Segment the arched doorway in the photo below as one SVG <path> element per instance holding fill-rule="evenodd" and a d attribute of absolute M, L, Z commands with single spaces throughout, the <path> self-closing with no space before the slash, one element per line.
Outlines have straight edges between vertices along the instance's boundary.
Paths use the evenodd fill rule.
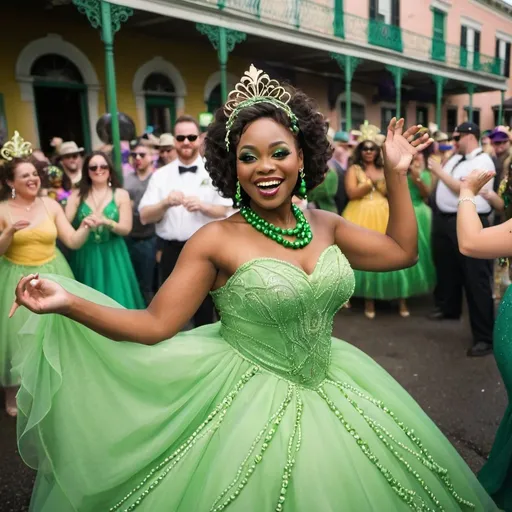
<path fill-rule="evenodd" d="M 80 70 L 72 61 L 63 56 L 55 54 L 46 54 L 35 60 L 30 69 L 30 74 L 33 79 L 34 97 L 37 125 L 41 149 L 48 153 L 52 151 L 50 142 L 53 137 L 59 137 L 64 140 L 74 141 L 89 152 L 91 146 L 88 108 L 87 99 L 87 88 Z"/>
<path fill-rule="evenodd" d="M 219 83 L 211 92 L 208 98 L 207 103 L 207 112 L 214 114 L 218 108 L 222 107 L 221 91 L 221 87 Z"/>
<path fill-rule="evenodd" d="M 176 109 L 175 98 L 176 94 L 174 85 L 168 76 L 162 73 L 155 72 L 148 75 L 144 81 L 143 86 L 145 97 L 146 125 L 153 127 L 153 134 L 159 136 L 163 133 L 168 133 L 172 131 L 176 118 Z"/>

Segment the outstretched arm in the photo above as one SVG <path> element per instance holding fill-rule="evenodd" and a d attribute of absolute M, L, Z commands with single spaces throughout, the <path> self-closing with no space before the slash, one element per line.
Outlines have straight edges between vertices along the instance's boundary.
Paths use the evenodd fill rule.
<path fill-rule="evenodd" d="M 461 183 L 460 202 L 457 217 L 457 234 L 459 249 L 462 254 L 475 258 L 490 259 L 512 256 L 512 219 L 493 227 L 483 228 L 482 223 L 475 206 L 472 202 L 483 186 L 495 175 L 494 171 L 475 170 Z"/>
<path fill-rule="evenodd" d="M 196 311 L 210 290 L 216 277 L 217 271 L 211 259 L 212 248 L 216 246 L 215 226 L 209 225 L 196 233 L 185 246 L 174 270 L 157 294 L 147 309 L 137 311 L 102 306 L 68 293 L 53 281 L 39 278 L 33 275 L 22 279 L 16 288 L 16 302 L 11 315 L 15 312 L 16 305 L 22 305 L 37 313 L 59 313 L 115 341 L 128 341 L 148 345 L 152 345 L 173 336 L 181 330 Z"/>
<path fill-rule="evenodd" d="M 403 119 L 397 121 L 394 117 L 388 126 L 387 137 L 383 147 L 385 174 L 388 194 L 389 210 L 389 217 L 386 234 L 382 234 L 374 231 L 356 226 L 342 219 L 338 221 L 335 236 L 336 242 L 347 256 L 353 267 L 361 270 L 380 271 L 399 269 L 414 265 L 417 260 L 417 223 L 411 200 L 407 179 L 407 172 L 414 154 L 426 148 L 432 141 L 427 134 L 415 139 L 415 135 L 421 127 L 413 126 L 403 133 Z"/>

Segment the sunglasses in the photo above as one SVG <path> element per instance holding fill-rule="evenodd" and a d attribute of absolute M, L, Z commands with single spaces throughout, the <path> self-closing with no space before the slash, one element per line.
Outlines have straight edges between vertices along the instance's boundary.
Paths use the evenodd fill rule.
<path fill-rule="evenodd" d="M 64 159 L 75 159 L 79 158 L 80 155 L 78 154 L 67 154 L 69 155 L 65 155 L 61 158 Z"/>
<path fill-rule="evenodd" d="M 377 148 L 372 146 L 364 146 L 362 149 L 362 151 L 367 152 L 373 152 L 377 151 Z"/>
<path fill-rule="evenodd" d="M 179 142 L 184 142 L 186 138 L 187 139 L 191 142 L 197 141 L 198 135 L 178 135 L 174 138 Z"/>
<path fill-rule="evenodd" d="M 92 172 L 96 172 L 98 169 L 98 168 L 102 170 L 109 170 L 109 166 L 107 164 L 104 164 L 100 165 L 90 165 L 88 168 L 88 170 Z"/>
<path fill-rule="evenodd" d="M 499 141 L 492 141 L 491 143 L 496 146 L 508 144 L 507 143 L 510 141 L 506 140 L 503 140 Z"/>
<path fill-rule="evenodd" d="M 145 158 L 147 156 L 147 152 L 132 152 L 131 155 L 132 158 L 136 158 L 138 155 L 141 158 Z"/>
<path fill-rule="evenodd" d="M 161 150 L 160 148 L 160 153 L 168 153 L 172 152 L 174 148 L 162 148 Z"/>

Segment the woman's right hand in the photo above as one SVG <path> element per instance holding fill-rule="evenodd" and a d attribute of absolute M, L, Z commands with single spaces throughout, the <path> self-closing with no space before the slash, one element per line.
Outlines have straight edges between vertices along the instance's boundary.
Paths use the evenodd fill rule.
<path fill-rule="evenodd" d="M 47 279 L 41 279 L 38 274 L 31 274 L 21 279 L 16 287 L 15 296 L 15 301 L 12 306 L 9 315 L 10 319 L 20 306 L 24 306 L 31 311 L 38 314 L 55 313 L 65 314 L 68 310 L 71 304 L 71 295 L 55 282 Z"/>
<path fill-rule="evenodd" d="M 84 218 L 80 226 L 81 228 L 92 229 L 97 227 L 101 225 L 102 224 L 102 220 L 100 218 L 93 214 L 90 215 Z"/>
<path fill-rule="evenodd" d="M 20 220 L 10 225 L 7 229 L 13 236 L 16 232 L 26 228 L 30 225 L 30 222 L 26 220 Z"/>

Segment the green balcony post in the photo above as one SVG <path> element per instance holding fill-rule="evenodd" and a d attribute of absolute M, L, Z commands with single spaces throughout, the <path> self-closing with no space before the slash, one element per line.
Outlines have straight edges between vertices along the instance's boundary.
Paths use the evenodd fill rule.
<path fill-rule="evenodd" d="M 344 38 L 344 17 L 343 0 L 334 0 L 334 35 L 340 38 Z"/>
<path fill-rule="evenodd" d="M 504 109 L 505 93 L 506 92 L 502 90 L 501 93 L 501 95 L 498 114 L 498 125 L 503 125 Z"/>
<path fill-rule="evenodd" d="M 402 81 L 408 72 L 402 68 L 398 66 L 389 65 L 385 67 L 393 76 L 395 84 L 396 94 L 396 116 L 398 120 L 401 116 L 401 101 L 402 97 L 401 96 Z"/>
<path fill-rule="evenodd" d="M 431 77 L 435 84 L 436 88 L 436 123 L 439 130 L 441 129 L 442 113 L 442 102 L 444 86 L 448 80 L 447 78 L 437 75 L 432 75 Z"/>
<path fill-rule="evenodd" d="M 245 40 L 247 36 L 246 33 L 220 27 L 199 23 L 195 25 L 199 32 L 207 36 L 214 48 L 216 49 L 219 62 L 221 77 L 221 96 L 222 102 L 226 101 L 228 93 L 227 74 L 227 65 L 229 54 L 234 48 L 236 44 Z"/>
<path fill-rule="evenodd" d="M 116 80 L 114 53 L 114 34 L 120 29 L 121 23 L 126 21 L 133 13 L 133 9 L 112 4 L 104 0 L 73 0 L 73 2 L 81 13 L 86 15 L 93 28 L 101 28 L 101 34 L 105 49 L 105 66 L 106 100 L 107 109 L 111 116 L 112 150 L 114 167 L 122 183 L 123 178 L 121 157 L 120 136 L 117 101 Z"/>
<path fill-rule="evenodd" d="M 475 91 L 476 87 L 475 84 L 466 84 L 467 89 L 469 96 L 469 101 L 468 120 L 469 122 L 473 122 L 473 95 Z"/>
<path fill-rule="evenodd" d="M 332 53 L 330 55 L 332 59 L 336 61 L 339 66 L 344 73 L 345 81 L 345 99 L 346 109 L 345 113 L 346 121 L 346 131 L 349 132 L 352 130 L 352 119 L 351 108 L 352 104 L 351 97 L 351 86 L 354 73 L 357 67 L 360 63 L 361 59 L 356 57 Z"/>

